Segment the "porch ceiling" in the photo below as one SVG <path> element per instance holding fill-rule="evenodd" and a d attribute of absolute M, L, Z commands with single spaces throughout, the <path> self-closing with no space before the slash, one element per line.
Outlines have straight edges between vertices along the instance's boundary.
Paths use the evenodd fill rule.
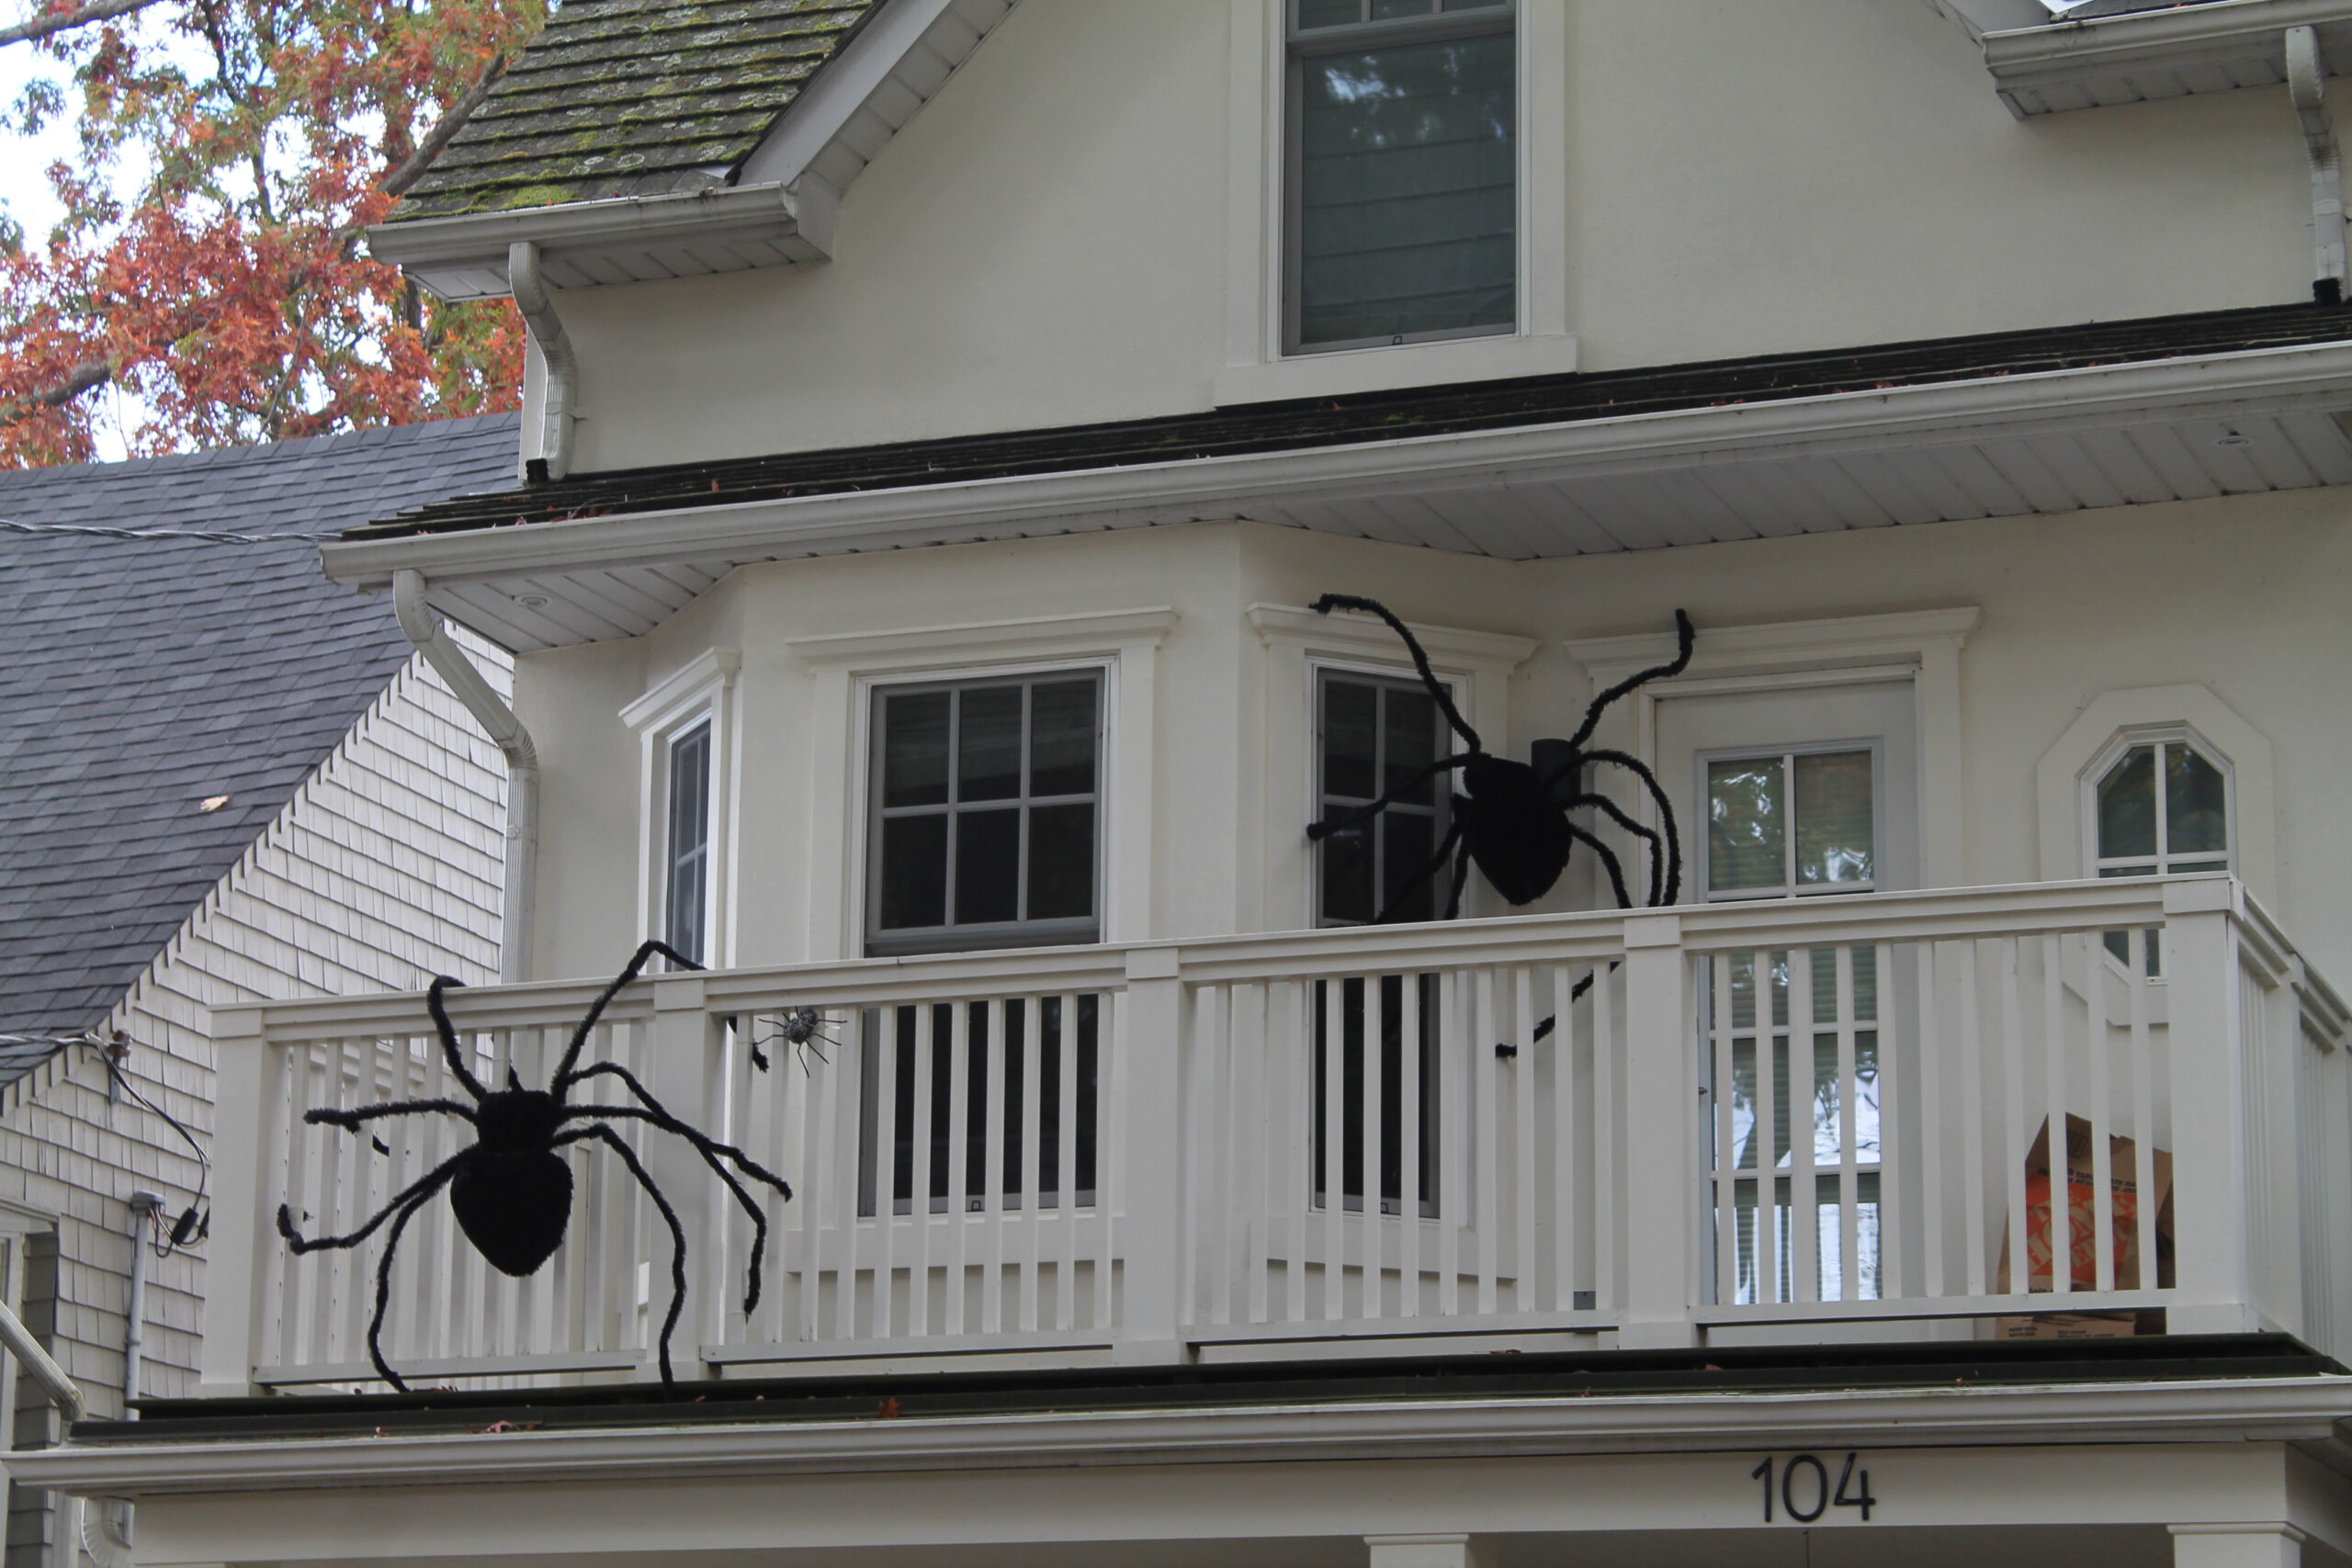
<path fill-rule="evenodd" d="M 1561 378 L 1556 384 L 1402 394 L 1311 410 L 1319 428 L 1288 445 L 1261 430 L 1244 441 L 1241 410 L 1136 426 L 983 438 L 977 442 L 587 477 L 571 484 L 457 503 L 356 532 L 323 553 L 335 581 L 380 591 L 401 567 L 421 571 L 436 610 L 520 651 L 643 634 L 741 564 L 870 550 L 1195 522 L 1244 520 L 1459 553 L 1525 559 L 1998 516 L 2026 515 L 2352 483 L 2352 328 L 2341 311 L 2238 312 L 2272 329 L 2271 342 L 2233 348 L 2220 333 L 2166 348 L 2140 323 L 2103 358 L 2090 343 L 2049 368 L 2010 369 L 1982 355 L 1937 378 L 1870 379 L 1871 352 L 1839 357 L 1847 376 L 1806 381 L 1764 362 L 1710 367 Z M 1380 437 L 1403 408 L 1423 412 L 1480 394 L 1556 405 L 1532 419 L 1423 419 L 1418 434 Z M 985 443 L 1000 450 L 996 468 L 972 467 L 969 453 Z M 1108 450 L 1106 431 L 1136 433 L 1128 448 Z M 2306 340 L 2278 343 L 2278 322 L 2297 324 Z M 712 493 L 716 505 L 677 499 L 687 489 Z M 1657 389 L 1669 375 L 1685 389 L 1669 400 Z M 2127 330 L 2075 329 L 2075 339 Z"/>

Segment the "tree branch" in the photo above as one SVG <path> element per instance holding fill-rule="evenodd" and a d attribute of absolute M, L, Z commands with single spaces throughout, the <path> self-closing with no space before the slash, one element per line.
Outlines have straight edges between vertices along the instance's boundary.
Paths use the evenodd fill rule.
<path fill-rule="evenodd" d="M 157 0 L 87 0 L 85 4 L 50 10 L 24 23 L 0 28 L 0 45 L 38 40 L 81 27 L 138 12 Z"/>
<path fill-rule="evenodd" d="M 0 429 L 11 426 L 52 409 L 61 408 L 87 392 L 111 380 L 114 367 L 105 360 L 92 360 L 76 367 L 59 384 L 0 404 Z"/>
<path fill-rule="evenodd" d="M 385 176 L 380 186 L 385 195 L 398 197 L 421 177 L 432 161 L 465 125 L 503 74 L 509 61 L 503 53 L 493 59 L 475 84 L 438 119 L 406 159 Z"/>

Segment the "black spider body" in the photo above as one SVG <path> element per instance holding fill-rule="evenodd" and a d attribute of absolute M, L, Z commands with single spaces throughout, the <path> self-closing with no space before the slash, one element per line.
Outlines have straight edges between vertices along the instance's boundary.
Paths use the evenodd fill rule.
<path fill-rule="evenodd" d="M 509 1068 L 505 1088 L 489 1090 L 469 1070 L 445 1007 L 445 991 L 459 982 L 446 976 L 435 979 L 426 996 L 447 1065 L 470 1099 L 402 1101 L 352 1109 L 321 1108 L 305 1112 L 305 1121 L 354 1132 L 383 1117 L 434 1112 L 456 1115 L 471 1124 L 477 1140 L 405 1188 L 363 1226 L 345 1236 L 303 1237 L 285 1205 L 278 1209 L 277 1226 L 295 1253 L 355 1248 L 389 1223 L 367 1342 L 376 1369 L 396 1391 L 407 1387 L 383 1356 L 379 1339 L 390 1300 L 390 1269 L 400 1238 L 415 1214 L 445 1188 L 461 1231 L 492 1267 L 512 1277 L 528 1276 L 546 1263 L 562 1243 L 571 1213 L 574 1181 L 561 1150 L 576 1143 L 599 1142 L 617 1155 L 654 1203 L 671 1233 L 673 1297 L 661 1333 L 658 1356 L 664 1386 L 674 1385 L 670 1346 L 686 1296 L 685 1233 L 677 1214 L 614 1123 L 633 1121 L 687 1140 L 751 1218 L 753 1225 L 744 1310 L 757 1306 L 767 1228 L 765 1215 L 737 1175 L 765 1185 L 789 1200 L 789 1186 L 742 1152 L 675 1119 L 627 1068 L 612 1062 L 576 1065 L 604 1010 L 657 953 L 679 968 L 700 968 L 659 942 L 648 942 L 597 998 L 572 1035 L 548 1089 L 526 1089 Z M 635 1101 L 628 1104 L 572 1104 L 570 1091 L 594 1078 L 616 1079 Z"/>
<path fill-rule="evenodd" d="M 1680 853 L 1671 805 L 1651 770 L 1631 754 L 1586 745 L 1611 704 L 1649 681 L 1679 673 L 1692 658 L 1695 633 L 1686 614 L 1677 611 L 1678 655 L 1671 662 L 1641 672 L 1596 696 L 1572 739 L 1537 740 L 1526 763 L 1489 753 L 1459 712 L 1411 630 L 1386 607 L 1371 599 L 1327 593 L 1311 607 L 1321 615 L 1344 607 L 1377 615 L 1404 641 L 1430 699 L 1466 750 L 1439 759 L 1377 798 L 1308 826 L 1312 840 L 1359 828 L 1443 772 L 1459 772 L 1459 790 L 1450 800 L 1452 820 L 1431 860 L 1395 886 L 1374 923 L 1388 922 L 1412 894 L 1453 859 L 1452 885 L 1443 918 L 1457 917 L 1469 869 L 1474 864 L 1511 906 L 1526 906 L 1547 894 L 1566 871 L 1576 843 L 1586 844 L 1599 860 L 1621 908 L 1634 905 L 1617 854 L 1570 814 L 1589 807 L 1645 843 L 1650 862 L 1649 904 L 1671 905 L 1679 894 Z M 1660 820 L 1657 829 L 1637 821 L 1608 797 L 1588 788 L 1586 774 L 1598 762 L 1631 771 L 1647 790 Z"/>

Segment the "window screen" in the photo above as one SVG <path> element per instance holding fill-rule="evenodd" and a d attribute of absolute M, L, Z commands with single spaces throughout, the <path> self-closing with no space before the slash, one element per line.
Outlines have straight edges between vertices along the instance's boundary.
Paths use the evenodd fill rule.
<path fill-rule="evenodd" d="M 1295 0 L 1289 46 L 1289 348 L 1333 348 L 1511 331 L 1517 321 L 1516 17 L 1509 0 Z"/>
<path fill-rule="evenodd" d="M 697 963 L 706 963 L 708 879 L 711 737 L 710 726 L 704 722 L 673 739 L 669 749 L 663 940 L 680 954 Z"/>
<path fill-rule="evenodd" d="M 1096 940 L 1098 932 L 1099 829 L 1103 683 L 1099 671 L 1006 680 L 884 688 L 876 694 L 867 940 L 870 952 L 891 953 Z"/>

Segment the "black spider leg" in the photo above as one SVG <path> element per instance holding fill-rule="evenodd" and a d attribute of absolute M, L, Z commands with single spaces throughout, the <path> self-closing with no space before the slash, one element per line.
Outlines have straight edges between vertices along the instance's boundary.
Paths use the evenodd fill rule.
<path fill-rule="evenodd" d="M 407 1385 L 390 1367 L 380 1348 L 380 1334 L 389 1308 L 390 1272 L 399 1240 L 409 1222 L 454 1176 L 458 1168 L 474 1150 L 470 1147 L 447 1159 L 404 1190 L 359 1229 L 345 1235 L 303 1238 L 293 1225 L 289 1205 L 280 1204 L 277 1218 L 278 1231 L 297 1256 L 318 1250 L 356 1248 L 389 1219 L 393 1222 L 378 1265 L 376 1299 L 367 1338 L 370 1358 L 379 1375 L 397 1392 L 408 1393 Z"/>
<path fill-rule="evenodd" d="M 1463 820 L 1457 814 L 1430 860 L 1392 893 L 1387 904 L 1374 918 L 1373 925 L 1391 923 L 1403 901 L 1434 876 L 1444 864 L 1465 830 Z"/>
<path fill-rule="evenodd" d="M 645 1107 L 582 1105 L 566 1111 L 568 1117 L 605 1115 L 641 1121 L 686 1139 L 734 1195 L 754 1224 L 754 1239 L 748 1258 L 745 1313 L 755 1310 L 762 1292 L 762 1269 L 768 1235 L 767 1220 L 761 1207 L 720 1161 L 723 1155 L 747 1175 L 774 1188 L 787 1202 L 793 1197 L 788 1184 L 734 1145 L 722 1144 L 679 1120 L 665 1109 L 633 1075 L 616 1064 L 604 1063 L 576 1074 L 573 1081 L 594 1076 L 616 1077 Z"/>
<path fill-rule="evenodd" d="M 391 1115 L 430 1112 L 445 1112 L 457 1115 L 471 1122 L 477 1120 L 475 1108 L 465 1103 L 446 1100 L 421 1100 L 384 1103 L 355 1109 L 320 1108 L 305 1111 L 304 1122 L 313 1124 L 331 1124 L 354 1133 L 365 1122 Z"/>
<path fill-rule="evenodd" d="M 1367 821 L 1385 808 L 1422 787 L 1441 773 L 1467 764 L 1485 753 L 1473 750 L 1436 760 L 1370 802 L 1355 806 L 1308 826 L 1308 839 L 1317 840 Z"/>
<path fill-rule="evenodd" d="M 1572 810 L 1585 807 L 1596 807 L 1628 833 L 1645 840 L 1649 864 L 1649 906 L 1656 907 L 1662 902 L 1659 896 L 1666 884 L 1666 843 L 1660 834 L 1633 818 L 1606 796 L 1591 793 L 1583 793 L 1569 796 L 1562 804 L 1563 810 Z"/>
<path fill-rule="evenodd" d="M 1408 626 L 1385 606 L 1366 597 L 1325 593 L 1309 607 L 1317 614 L 1327 615 L 1336 608 L 1351 609 L 1374 615 L 1384 621 L 1405 643 L 1421 681 L 1454 731 L 1466 741 L 1471 752 L 1482 753 L 1486 750 L 1478 736 L 1457 711 L 1448 687 L 1436 677 L 1426 652 Z"/>
<path fill-rule="evenodd" d="M 1587 761 L 1605 761 L 1625 768 L 1640 780 L 1657 811 L 1666 847 L 1667 865 L 1662 893 L 1654 886 L 1653 907 L 1671 906 L 1679 901 L 1683 867 L 1679 829 L 1670 798 L 1653 772 L 1644 761 L 1629 753 L 1606 748 L 1594 750 L 1585 754 Z"/>
<path fill-rule="evenodd" d="M 1680 674 L 1690 662 L 1695 644 L 1695 631 L 1685 611 L 1676 610 L 1678 656 L 1670 662 L 1634 673 L 1598 695 L 1590 705 L 1579 729 L 1566 742 L 1572 752 L 1581 752 L 1596 728 L 1601 716 L 1610 705 L 1651 681 Z"/>
<path fill-rule="evenodd" d="M 574 1032 L 557 1070 L 554 1090 L 560 1103 L 565 1083 L 573 1077 L 573 1068 L 602 1013 L 621 990 L 637 979 L 645 964 L 657 953 L 682 970 L 699 971 L 704 966 L 685 957 L 658 939 L 642 943 L 622 972 L 602 991 Z"/>
<path fill-rule="evenodd" d="M 1473 858 L 1466 844 L 1457 853 L 1444 917 L 1448 921 L 1458 918 Z"/>
<path fill-rule="evenodd" d="M 465 1065 L 455 1029 L 446 1010 L 445 992 L 450 987 L 463 987 L 465 982 L 447 976 L 439 976 L 432 981 L 427 991 L 427 1009 L 435 1026 L 448 1066 L 459 1083 L 479 1101 L 488 1091 Z"/>
<path fill-rule="evenodd" d="M 599 1137 L 616 1151 L 657 1207 L 671 1233 L 673 1243 L 672 1274 L 673 1296 L 658 1341 L 659 1368 L 665 1391 L 675 1392 L 671 1349 L 673 1333 L 682 1314 L 687 1291 L 685 1262 L 686 1244 L 684 1229 L 674 1210 L 629 1146 L 607 1125 L 601 1123 L 557 1135 L 550 1145 L 556 1147 Z"/>

